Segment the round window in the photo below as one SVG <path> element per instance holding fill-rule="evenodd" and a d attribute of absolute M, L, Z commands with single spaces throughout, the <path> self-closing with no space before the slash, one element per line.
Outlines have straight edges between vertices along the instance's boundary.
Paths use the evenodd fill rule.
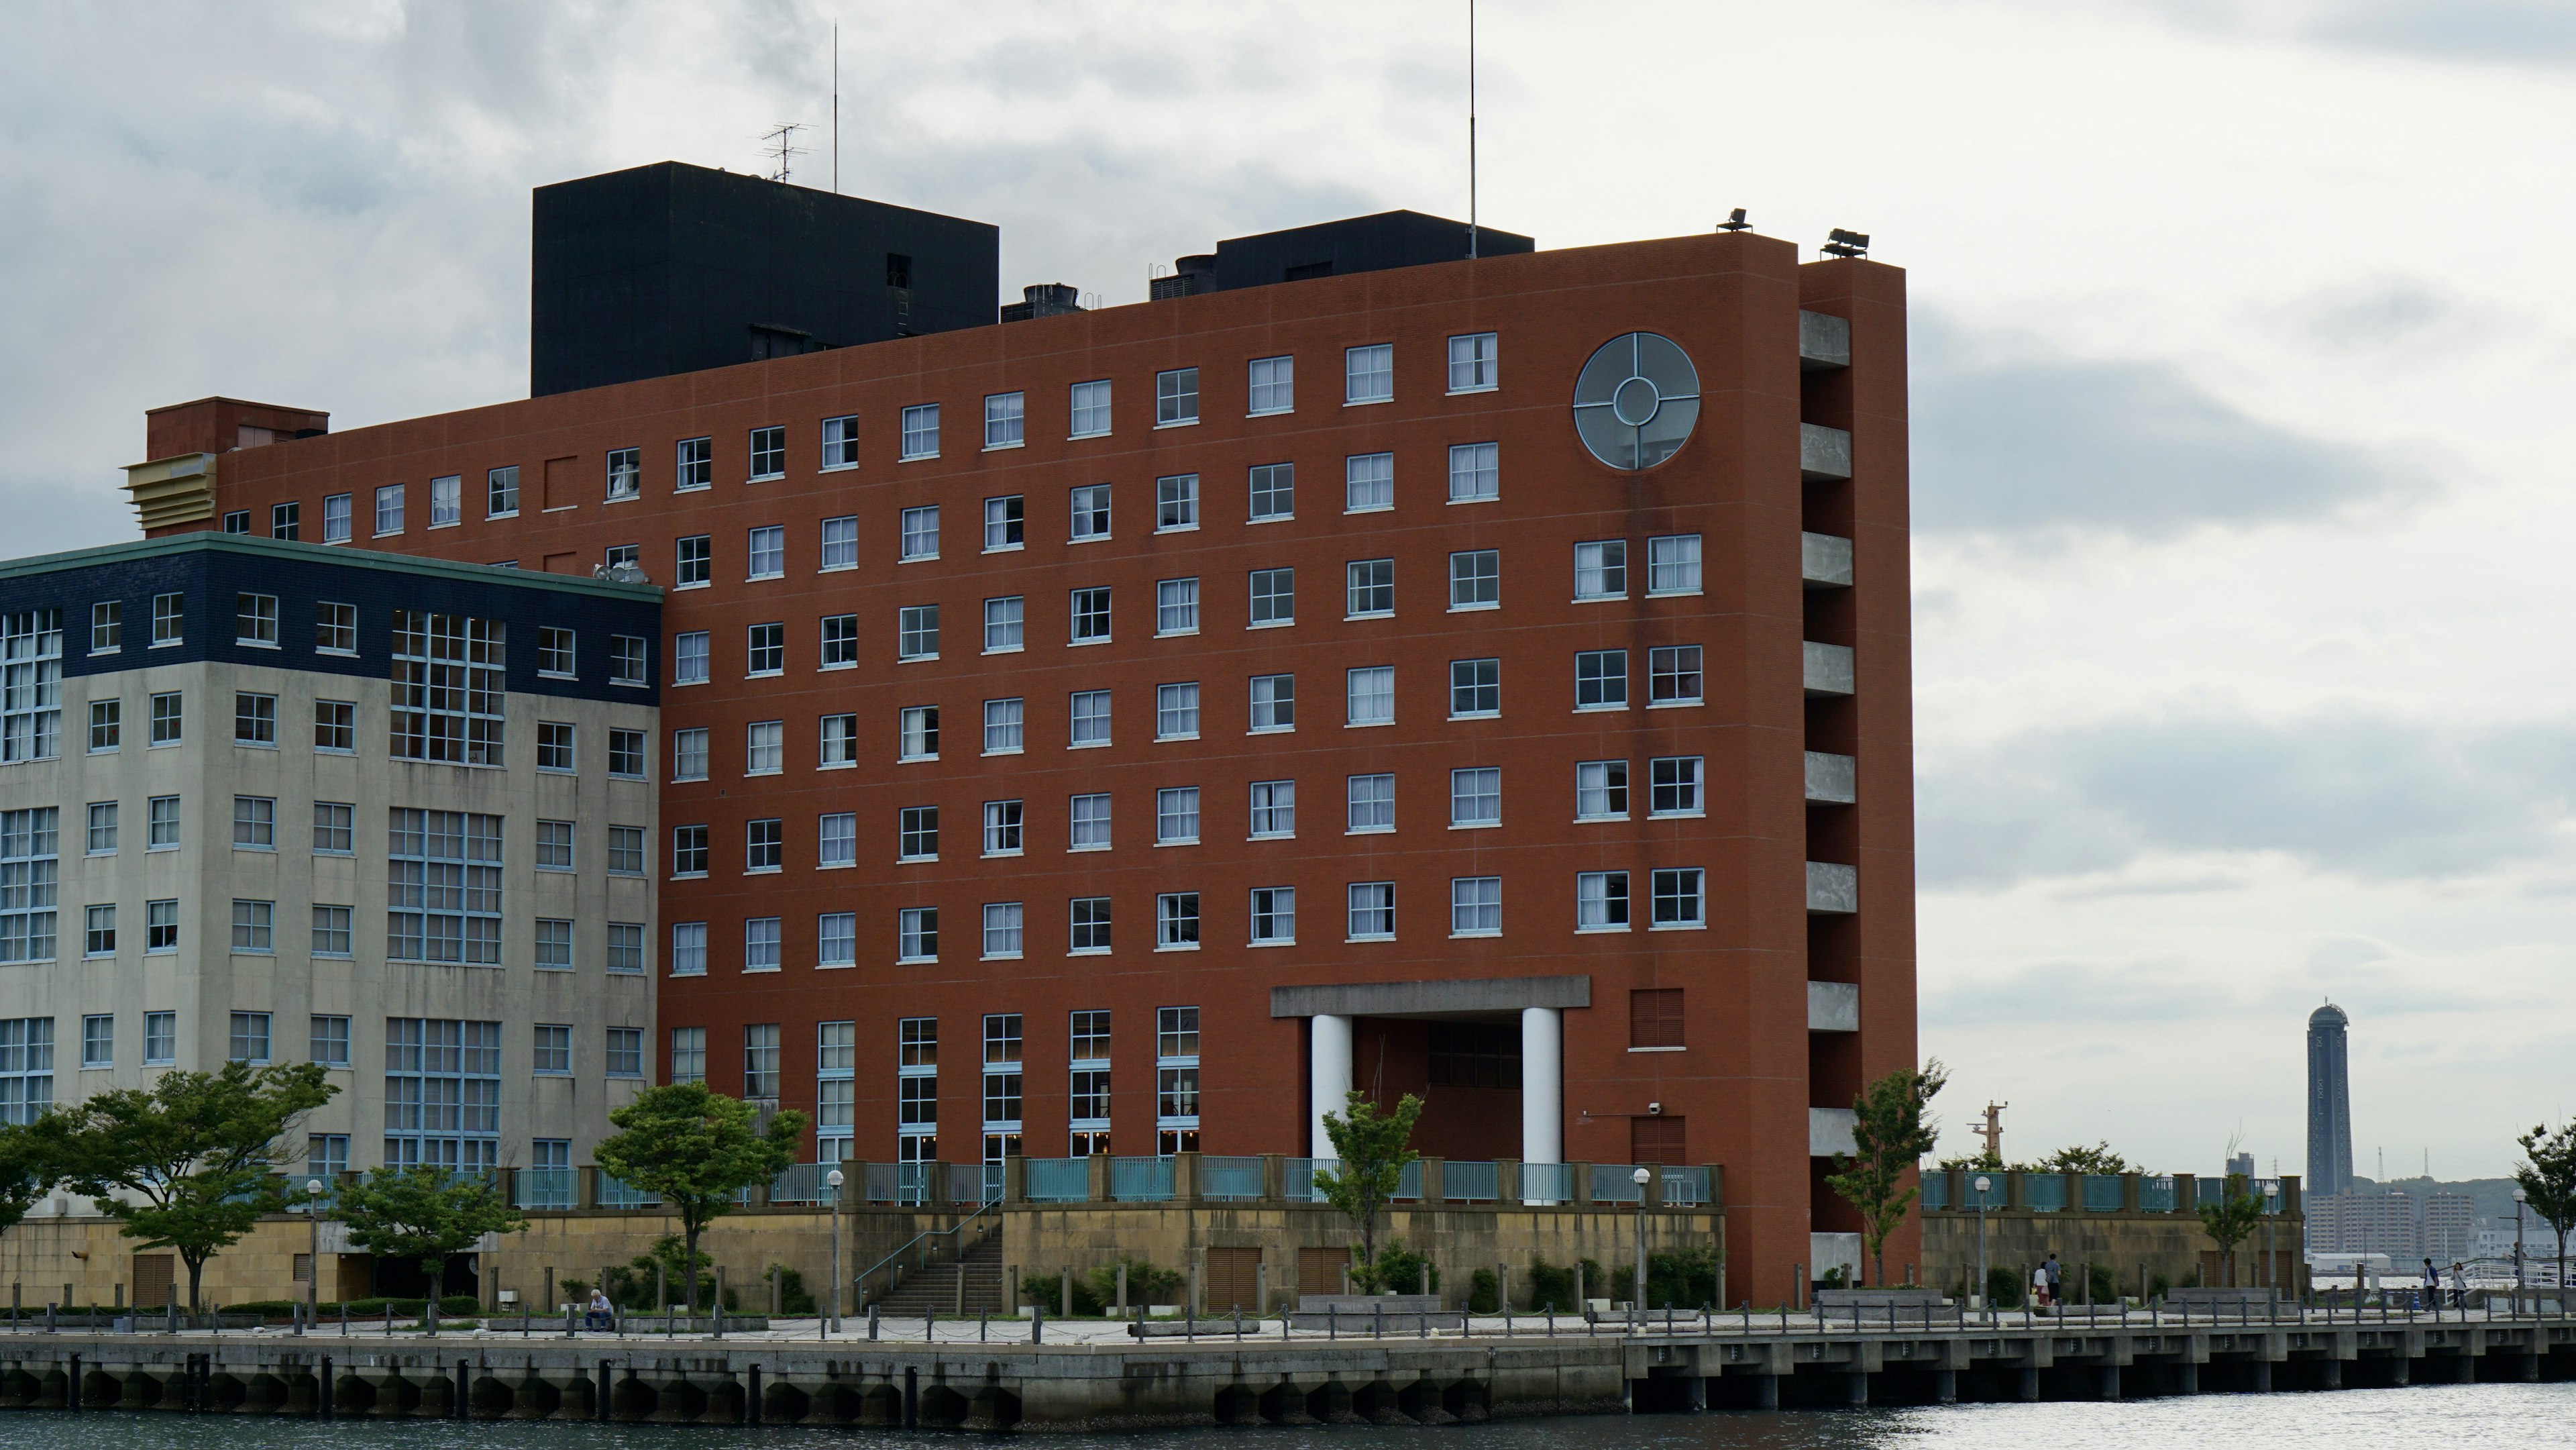
<path fill-rule="evenodd" d="M 1699 410 L 1699 384 L 1695 368 L 1684 352 L 1668 338 L 1649 332 L 1635 332 L 1609 340 L 1595 351 L 1579 375 L 1572 405 L 1578 432 L 1589 451 L 1606 466 L 1636 471 L 1659 464 L 1674 454 L 1690 436 Z"/>

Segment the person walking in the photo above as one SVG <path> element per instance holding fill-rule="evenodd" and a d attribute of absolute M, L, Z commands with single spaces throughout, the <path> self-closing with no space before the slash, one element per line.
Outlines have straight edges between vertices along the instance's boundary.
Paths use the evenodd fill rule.
<path fill-rule="evenodd" d="M 2043 1266 L 2047 1278 L 2048 1296 L 2052 1305 L 2062 1306 L 2065 1302 L 2063 1287 L 2063 1269 L 2055 1253 L 2051 1251 Z"/>
<path fill-rule="evenodd" d="M 2418 1310 L 2430 1308 L 2437 1310 L 2440 1306 L 2440 1278 L 2438 1269 L 2433 1260 L 2428 1257 L 2423 1260 L 2422 1287 L 2419 1297 Z"/>
<path fill-rule="evenodd" d="M 2036 1310 L 2048 1310 L 2051 1306 L 2051 1294 L 2047 1268 L 2044 1264 L 2034 1267 L 2031 1277 L 2030 1294 L 2032 1307 Z"/>
<path fill-rule="evenodd" d="M 2452 1290 L 2452 1308 L 2463 1310 L 2467 1308 L 2467 1289 L 2463 1264 L 2457 1260 L 2450 1267 Z"/>

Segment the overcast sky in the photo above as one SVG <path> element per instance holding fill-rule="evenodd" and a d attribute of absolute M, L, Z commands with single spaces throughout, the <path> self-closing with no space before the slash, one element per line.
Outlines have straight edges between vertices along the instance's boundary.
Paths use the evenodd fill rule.
<path fill-rule="evenodd" d="M 2563 0 L 1851 0 L 1828 5 L 1486 2 L 1480 11 L 1483 219 L 1554 247 L 1699 232 L 1740 204 L 1763 231 L 1811 246 L 1838 224 L 1869 232 L 1913 288 L 1923 1044 L 1955 1068 L 1948 1120 L 2003 1099 L 2011 1153 L 2103 1138 L 2163 1171 L 2214 1171 L 2231 1138 L 2287 1173 L 2303 1170 L 2304 1016 L 2329 994 L 2352 1014 L 2356 1166 L 2457 1177 L 2503 1170 L 2514 1130 L 2576 1110 L 2576 683 L 2568 675 L 2576 302 L 2567 276 L 2576 7 Z M 782 120 L 812 125 L 794 180 L 829 185 L 830 25 L 842 25 L 842 189 L 1000 224 L 1005 284 L 1066 280 L 1116 303 L 1142 298 L 1148 266 L 1228 236 L 1394 206 L 1464 214 L 1464 0 L 1227 4 L 324 4 L 12 7 L 0 32 L 0 490 L 18 553 L 131 537 L 116 467 L 141 457 L 143 409 L 216 392 L 329 410 L 341 429 L 525 395 L 528 189 L 542 183 L 665 158 L 756 171 L 761 133 Z"/>

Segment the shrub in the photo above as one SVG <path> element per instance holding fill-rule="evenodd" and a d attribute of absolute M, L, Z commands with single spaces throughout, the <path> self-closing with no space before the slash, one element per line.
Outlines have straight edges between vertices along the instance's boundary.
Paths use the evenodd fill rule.
<path fill-rule="evenodd" d="M 787 1315 L 802 1315 L 814 1313 L 817 1308 L 816 1298 L 804 1287 L 799 1270 L 774 1263 L 769 1271 L 777 1277 L 779 1285 L 778 1298 L 781 1313 Z"/>
<path fill-rule="evenodd" d="M 1122 1262 L 1128 1270 L 1127 1301 L 1131 1309 L 1139 1305 L 1179 1304 L 1187 1285 L 1186 1272 L 1158 1269 L 1148 1259 L 1124 1258 L 1105 1267 L 1097 1268 L 1076 1281 L 1077 1310 L 1083 1301 L 1085 1288 L 1094 1313 L 1114 1312 L 1118 1301 L 1117 1269 Z M 1055 1299 L 1048 1301 L 1060 1305 L 1060 1285 Z"/>
<path fill-rule="evenodd" d="M 1542 1256 L 1534 1256 L 1529 1275 L 1531 1310 L 1541 1312 L 1572 1312 L 1578 1308 L 1576 1276 L 1572 1268 L 1552 1265 Z"/>
<path fill-rule="evenodd" d="M 2089 1267 L 2090 1301 L 2099 1304 L 2117 1304 L 2122 1298 L 2121 1290 L 2109 1267 L 2095 1263 Z"/>
<path fill-rule="evenodd" d="M 1435 1293 L 1440 1287 L 1439 1270 L 1421 1255 L 1408 1250 L 1400 1241 L 1390 1240 L 1378 1249 L 1376 1262 L 1365 1271 L 1355 1262 L 1353 1266 L 1354 1284 L 1364 1290 L 1382 1290 L 1402 1294 L 1419 1293 L 1423 1270 L 1429 1267 L 1431 1288 Z"/>
<path fill-rule="evenodd" d="M 1500 1312 L 1498 1277 L 1493 1270 L 1480 1268 L 1473 1272 L 1467 1307 L 1471 1313 L 1490 1314 Z"/>
<path fill-rule="evenodd" d="M 1646 1307 L 1689 1309 L 1715 1306 L 1719 1299 L 1718 1276 L 1721 1264 L 1714 1250 L 1705 1246 L 1653 1254 L 1648 1259 Z"/>
<path fill-rule="evenodd" d="M 2151 1278 L 2147 1287 L 2150 1300 L 2166 1298 L 2172 1286 L 2164 1273 L 2156 1273 Z"/>
<path fill-rule="evenodd" d="M 1991 1266 L 1988 1271 L 1985 1292 L 1988 1303 L 1993 1307 L 2007 1309 L 2020 1307 L 2023 1302 L 2023 1276 L 2017 1271 L 2007 1266 Z"/>
<path fill-rule="evenodd" d="M 1024 1275 L 1022 1286 L 1022 1301 L 1039 1305 L 1053 1313 L 1061 1313 L 1063 1284 L 1058 1276 L 1032 1272 Z M 1073 1313 L 1078 1317 L 1097 1317 L 1103 1313 L 1103 1304 L 1093 1293 L 1089 1278 L 1077 1275 L 1072 1282 Z"/>

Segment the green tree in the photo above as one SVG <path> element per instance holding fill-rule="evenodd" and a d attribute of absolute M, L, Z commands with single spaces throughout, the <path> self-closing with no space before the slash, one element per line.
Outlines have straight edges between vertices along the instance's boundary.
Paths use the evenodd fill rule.
<path fill-rule="evenodd" d="M 1937 1142 L 1937 1125 L 1928 1113 L 1928 1103 L 1946 1085 L 1947 1069 L 1935 1058 L 1919 1069 L 1900 1068 L 1867 1085 L 1854 1103 L 1855 1155 L 1836 1154 L 1826 1184 L 1855 1208 L 1864 1223 L 1863 1234 L 1880 1286 L 1886 1286 L 1883 1243 L 1900 1223 L 1918 1195 L 1919 1183 L 1905 1180 Z"/>
<path fill-rule="evenodd" d="M 514 1232 L 524 1227 L 525 1219 L 508 1201 L 491 1174 L 457 1174 L 428 1164 L 399 1168 L 380 1168 L 341 1190 L 331 1216 L 347 1225 L 351 1240 L 379 1258 L 416 1260 L 430 1279 L 430 1300 L 443 1298 L 443 1271 L 447 1256 L 465 1251 L 486 1233 Z"/>
<path fill-rule="evenodd" d="M 2148 1170 L 2133 1167 L 2104 1140 L 2092 1146 L 2077 1144 L 2062 1148 L 2040 1160 L 2026 1171 L 2096 1175 L 2116 1175 L 2135 1171 L 2143 1173 Z"/>
<path fill-rule="evenodd" d="M 2235 1270 L 2234 1255 L 2236 1248 L 2260 1226 L 2263 1215 L 2263 1199 L 2247 1189 L 2247 1180 L 2241 1174 L 2228 1174 L 2219 1203 L 2198 1205 L 2197 1211 L 2205 1230 L 2217 1245 L 2222 1255 L 2228 1287 L 2234 1287 Z"/>
<path fill-rule="evenodd" d="M 36 1203 L 50 1193 L 59 1176 L 59 1168 L 42 1129 L 32 1125 L 0 1125 L 0 1232 L 22 1221 Z"/>
<path fill-rule="evenodd" d="M 101 1212 L 122 1222 L 121 1234 L 148 1247 L 169 1247 L 186 1265 L 190 1311 L 198 1310 L 205 1261 L 246 1235 L 261 1216 L 282 1210 L 286 1196 L 274 1172 L 304 1145 L 290 1140 L 304 1115 L 337 1093 L 318 1063 L 255 1067 L 232 1061 L 215 1073 L 169 1071 L 147 1088 L 105 1090 L 37 1121 L 34 1142 L 70 1190 L 95 1199 Z"/>
<path fill-rule="evenodd" d="M 1375 1235 L 1379 1219 L 1399 1186 L 1404 1167 L 1419 1158 L 1408 1142 L 1424 1106 L 1418 1097 L 1406 1093 L 1391 1112 L 1382 1112 L 1363 1091 L 1348 1092 L 1344 1113 L 1325 1115 L 1324 1124 L 1338 1158 L 1334 1169 L 1318 1169 L 1313 1177 L 1318 1191 L 1357 1225 L 1361 1235 L 1355 1275 L 1367 1287 L 1374 1287 L 1377 1252 Z"/>
<path fill-rule="evenodd" d="M 745 1101 L 711 1091 L 701 1082 L 652 1087 L 610 1114 L 610 1123 L 620 1131 L 596 1145 L 594 1157 L 599 1166 L 628 1184 L 653 1193 L 681 1219 L 684 1263 L 696 1263 L 698 1239 L 708 1223 L 735 1208 L 735 1194 L 746 1188 L 769 1183 L 794 1160 L 808 1118 L 799 1111 L 777 1111 L 764 1131 L 755 1127 L 754 1109 Z M 696 1275 L 689 1275 L 687 1311 L 698 1309 Z"/>
<path fill-rule="evenodd" d="M 2570 1231 L 2576 1229 L 2576 1119 L 2553 1133 L 2542 1123 L 2517 1139 L 2526 1159 L 2515 1167 L 2513 1178 L 2524 1192 L 2526 1205 L 2554 1231 L 2557 1246 L 2558 1284 L 2568 1285 L 2567 1242 Z"/>

